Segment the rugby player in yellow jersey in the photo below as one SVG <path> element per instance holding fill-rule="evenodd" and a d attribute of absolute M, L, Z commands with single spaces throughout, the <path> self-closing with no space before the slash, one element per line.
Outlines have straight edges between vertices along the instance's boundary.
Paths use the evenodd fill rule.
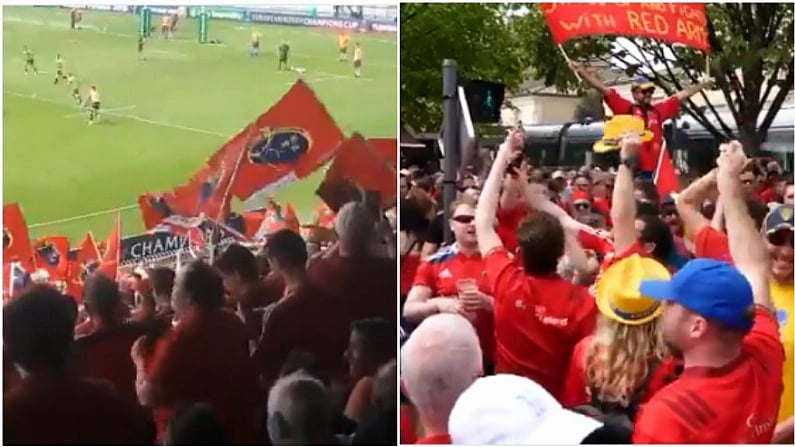
<path fill-rule="evenodd" d="M 66 77 L 63 72 L 64 61 L 61 55 L 57 53 L 55 61 L 56 65 L 56 72 L 54 82 L 54 84 L 58 84 L 59 80 L 66 79 Z"/>
<path fill-rule="evenodd" d="M 89 124 L 93 124 L 95 120 L 98 121 L 100 117 L 100 104 L 101 100 L 100 95 L 97 89 L 96 85 L 92 85 L 88 93 L 88 97 L 86 98 L 89 108 Z"/>
<path fill-rule="evenodd" d="M 359 42 L 356 42 L 355 46 L 353 63 L 354 67 L 354 73 L 356 78 L 360 77 L 361 73 L 361 68 L 363 60 L 363 54 Z"/>
<path fill-rule="evenodd" d="M 261 35 L 258 31 L 252 31 L 250 38 L 250 56 L 253 57 L 259 56 L 260 41 Z"/>
<path fill-rule="evenodd" d="M 342 33 L 338 36 L 339 56 L 339 61 L 348 61 L 348 47 L 350 39 L 349 35 L 346 33 Z"/>
<path fill-rule="evenodd" d="M 795 290 L 793 286 L 793 265 L 795 261 L 793 254 L 793 231 L 795 227 L 793 220 L 795 213 L 792 205 L 781 205 L 769 212 L 763 224 L 763 230 L 766 235 L 768 251 L 770 255 L 770 295 L 776 310 L 781 340 L 785 353 L 785 361 L 783 369 L 783 380 L 784 388 L 781 399 L 778 418 L 778 424 L 774 432 L 773 443 L 792 444 L 794 439 L 793 414 L 793 393 L 795 389 L 793 382 L 794 329 L 793 320 L 795 316 L 793 303 Z"/>

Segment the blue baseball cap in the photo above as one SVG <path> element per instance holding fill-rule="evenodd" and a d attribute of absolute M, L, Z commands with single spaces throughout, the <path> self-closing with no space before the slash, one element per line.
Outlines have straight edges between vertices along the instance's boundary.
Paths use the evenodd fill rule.
<path fill-rule="evenodd" d="M 640 281 L 639 290 L 641 295 L 657 300 L 675 302 L 687 309 L 709 320 L 715 321 L 729 328 L 744 331 L 751 330 L 753 322 L 750 310 L 753 305 L 753 294 L 750 283 L 740 271 L 729 263 L 708 259 L 700 258 L 691 261 L 673 275 L 669 281 L 659 280 Z"/>
<path fill-rule="evenodd" d="M 793 230 L 795 227 L 794 217 L 795 219 L 795 212 L 792 205 L 788 205 L 779 205 L 771 211 L 768 214 L 765 218 L 763 225 L 764 232 L 768 234 L 783 229 Z"/>

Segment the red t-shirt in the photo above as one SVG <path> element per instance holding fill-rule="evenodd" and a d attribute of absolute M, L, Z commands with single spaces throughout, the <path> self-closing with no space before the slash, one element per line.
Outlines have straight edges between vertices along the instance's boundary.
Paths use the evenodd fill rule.
<path fill-rule="evenodd" d="M 679 102 L 676 96 L 671 96 L 650 106 L 651 110 L 647 114 L 646 128 L 653 133 L 654 137 L 651 141 L 643 144 L 637 158 L 639 170 L 646 172 L 654 172 L 658 161 L 660 148 L 662 147 L 663 139 L 662 123 L 667 120 L 675 116 L 678 112 L 679 106 Z M 604 97 L 604 101 L 611 110 L 614 115 L 626 115 L 631 114 L 643 119 L 643 114 L 640 107 L 635 107 L 632 102 L 620 96 L 615 89 L 610 89 Z"/>
<path fill-rule="evenodd" d="M 166 334 L 155 353 L 148 380 L 161 391 L 161 407 L 171 408 L 179 402 L 203 402 L 213 407 L 222 424 L 229 430 L 233 442 L 239 444 L 252 444 L 258 439 L 256 429 L 257 425 L 256 412 L 258 384 L 255 366 L 249 356 L 249 339 L 247 329 L 237 316 L 230 312 L 220 309 L 216 310 L 196 310 L 180 318 L 180 323 Z M 158 424 L 158 434 L 161 439 L 165 426 Z"/>
<path fill-rule="evenodd" d="M 498 209 L 496 216 L 497 222 L 496 227 L 496 231 L 503 244 L 511 253 L 515 253 L 518 248 L 518 242 L 516 236 L 516 229 L 529 212 L 524 206 L 516 206 L 509 209 Z"/>
<path fill-rule="evenodd" d="M 583 287 L 575 286 L 556 275 L 545 277 L 535 277 L 527 275 L 518 267 L 509 254 L 502 246 L 489 252 L 485 258 L 485 269 L 492 288 L 495 302 L 496 372 L 514 374 L 532 379 L 547 389 L 554 397 L 559 398 L 563 387 L 564 375 L 576 343 L 585 336 L 591 334 L 595 326 L 596 309 L 594 300 Z"/>
<path fill-rule="evenodd" d="M 439 250 L 418 267 L 414 281 L 414 285 L 430 287 L 432 297 L 448 297 L 457 296 L 457 281 L 465 279 L 473 279 L 477 281 L 479 290 L 484 294 L 491 295 L 491 289 L 486 275 L 484 261 L 478 252 L 468 255 L 459 252 L 457 246 L 453 245 Z M 480 342 L 484 363 L 489 364 L 494 363 L 494 313 L 481 309 L 477 314 L 474 323 Z"/>
<path fill-rule="evenodd" d="M 266 310 L 263 320 L 262 337 L 254 355 L 264 380 L 268 384 L 274 383 L 285 360 L 291 351 L 299 350 L 312 354 L 317 362 L 319 378 L 325 380 L 347 376 L 347 365 L 344 359 L 344 353 L 348 346 L 351 317 L 351 309 L 336 296 L 331 295 L 319 285 L 310 282 L 286 296 Z M 392 295 L 392 315 L 395 315 L 394 289 Z M 373 298 L 363 294 L 363 298 Z"/>
<path fill-rule="evenodd" d="M 697 257 L 713 259 L 726 262 L 734 263 L 730 253 L 728 238 L 726 234 L 706 224 L 695 236 L 693 240 L 694 250 L 694 255 Z"/>
<path fill-rule="evenodd" d="M 395 291 L 399 288 L 395 272 L 395 259 L 366 256 L 361 257 L 333 256 L 329 258 L 318 258 L 309 264 L 308 275 L 311 282 L 327 292 L 348 308 L 352 321 L 366 318 L 381 317 L 388 321 L 396 321 L 396 301 Z"/>
<path fill-rule="evenodd" d="M 430 435 L 423 438 L 417 440 L 415 444 L 421 444 L 442 445 L 446 445 L 453 444 L 449 434 L 438 434 L 436 435 Z"/>
<path fill-rule="evenodd" d="M 560 399 L 561 405 L 571 408 L 580 405 L 589 405 L 591 400 L 587 390 L 588 382 L 586 371 L 586 358 L 588 350 L 593 340 L 593 335 L 584 337 L 575 347 L 573 355 L 567 371 L 563 392 Z M 653 371 L 652 376 L 648 381 L 638 403 L 642 404 L 648 402 L 655 393 L 670 382 L 676 375 L 676 370 L 680 362 L 670 357 L 659 362 Z"/>
<path fill-rule="evenodd" d="M 107 382 L 64 375 L 60 376 L 40 377 L 29 376 L 3 395 L 3 444 L 8 445 L 152 445 L 154 432 L 151 421 L 140 408 L 130 402 L 114 391 L 112 385 Z"/>
<path fill-rule="evenodd" d="M 633 444 L 770 444 L 776 424 L 783 384 L 781 379 L 784 360 L 784 353 L 775 317 L 767 310 L 757 308 L 751 332 L 743 339 L 741 356 L 722 368 L 688 367 L 677 380 L 662 389 L 640 410 L 634 426 Z"/>
<path fill-rule="evenodd" d="M 400 404 L 400 440 L 399 444 L 413 444 L 417 441 L 415 426 L 410 413 L 412 410 L 409 404 Z"/>
<path fill-rule="evenodd" d="M 578 241 L 582 247 L 584 249 L 593 251 L 603 258 L 605 257 L 614 250 L 614 246 L 609 237 L 609 233 L 602 231 L 580 229 L 577 234 Z"/>
<path fill-rule="evenodd" d="M 125 324 L 115 327 L 101 329 L 90 334 L 76 339 L 73 349 L 73 364 L 75 372 L 81 377 L 103 379 L 112 383 L 120 394 L 132 402 L 137 403 L 137 397 L 135 389 L 136 369 L 130 354 L 131 347 L 136 340 L 144 334 L 144 328 L 139 324 Z"/>

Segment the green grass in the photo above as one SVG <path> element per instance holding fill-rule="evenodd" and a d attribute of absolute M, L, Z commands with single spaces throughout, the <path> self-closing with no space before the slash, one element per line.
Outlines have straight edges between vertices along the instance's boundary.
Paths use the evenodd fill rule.
<path fill-rule="evenodd" d="M 3 40 L 3 203 L 19 202 L 34 237 L 58 234 L 67 235 L 76 245 L 88 229 L 104 240 L 115 218 L 111 213 L 64 223 L 35 225 L 135 204 L 139 193 L 164 191 L 185 182 L 224 141 L 277 101 L 295 79 L 295 73 L 276 70 L 275 48 L 283 38 L 291 43 L 290 65 L 307 68 L 305 77 L 346 134 L 358 131 L 367 136 L 395 136 L 397 127 L 397 38 L 385 35 L 356 35 L 366 53 L 362 79 L 353 78 L 351 64 L 337 61 L 336 36 L 328 30 L 248 24 L 217 20 L 210 23 L 210 38 L 220 39 L 224 45 L 198 45 L 196 19 L 181 19 L 175 40 L 164 41 L 155 36 L 146 42 L 145 61 L 137 60 L 135 15 L 87 11 L 80 31 L 68 29 L 68 10 L 55 8 L 3 7 Z M 101 123 L 90 126 L 70 96 L 70 87 L 53 84 L 55 54 L 64 56 L 66 70 L 75 73 L 82 87 L 96 83 L 102 95 L 103 109 L 109 110 Z M 318 200 L 313 194 L 321 175 L 283 187 L 275 196 L 280 200 L 292 202 L 302 216 L 308 216 Z M 132 234 L 143 231 L 138 207 L 123 211 L 123 233 Z M 24 75 L 23 45 L 28 45 L 35 55 L 40 76 Z M 262 54 L 256 59 L 248 55 L 249 35 L 254 27 L 262 34 Z"/>

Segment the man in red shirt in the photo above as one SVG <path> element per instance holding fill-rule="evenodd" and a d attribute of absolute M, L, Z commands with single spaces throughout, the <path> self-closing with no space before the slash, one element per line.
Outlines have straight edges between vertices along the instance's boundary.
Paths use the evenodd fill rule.
<path fill-rule="evenodd" d="M 135 366 L 130 357 L 130 350 L 134 342 L 145 333 L 143 324 L 124 322 L 124 309 L 117 283 L 101 274 L 94 274 L 86 280 L 84 302 L 94 324 L 90 334 L 77 338 L 74 345 L 74 370 L 81 376 L 108 380 L 113 384 L 117 391 L 132 402 L 137 404 L 137 399 L 134 385 L 136 374 Z"/>
<path fill-rule="evenodd" d="M 152 445 L 154 438 L 150 419 L 145 417 L 139 408 L 114 390 L 109 382 L 80 378 L 69 371 L 68 360 L 73 341 L 74 327 L 77 309 L 73 300 L 46 286 L 35 286 L 8 303 L 3 310 L 3 338 L 6 352 L 22 372 L 22 379 L 16 386 L 3 394 L 3 445 Z"/>
<path fill-rule="evenodd" d="M 244 325 L 236 315 L 224 309 L 224 291 L 222 279 L 213 268 L 201 261 L 194 261 L 183 268 L 177 275 L 173 293 L 174 310 L 179 323 L 159 344 L 150 368 L 146 371 L 142 349 L 143 337 L 133 346 L 131 354 L 137 368 L 136 390 L 141 404 L 148 407 L 172 409 L 178 402 L 203 402 L 212 407 L 223 425 L 229 431 L 234 444 L 251 444 L 257 441 L 257 416 L 256 412 L 258 384 L 254 365 L 249 356 L 249 334 Z M 164 435 L 165 420 L 157 420 L 159 439 Z"/>
<path fill-rule="evenodd" d="M 490 283 L 494 298 L 496 347 L 496 372 L 514 374 L 530 378 L 543 386 L 553 395 L 560 393 L 563 383 L 563 374 L 568 364 L 574 345 L 584 336 L 591 333 L 594 327 L 596 312 L 594 301 L 584 288 L 574 286 L 557 274 L 558 261 L 564 254 L 564 230 L 557 218 L 545 213 L 533 213 L 516 229 L 522 267 L 517 264 L 501 242 L 493 227 L 500 184 L 509 164 L 522 148 L 522 134 L 514 130 L 500 148 L 484 188 L 474 216 L 479 249 L 484 256 L 486 275 Z"/>
<path fill-rule="evenodd" d="M 706 80 L 679 92 L 657 103 L 652 103 L 655 87 L 654 83 L 642 76 L 635 79 L 631 88 L 632 102 L 620 96 L 616 90 L 608 87 L 594 74 L 582 66 L 573 62 L 570 67 L 586 82 L 604 96 L 604 101 L 615 115 L 632 115 L 643 119 L 647 129 L 651 131 L 654 136 L 652 140 L 644 144 L 638 155 L 638 169 L 647 179 L 652 179 L 658 162 L 660 151 L 663 145 L 663 138 L 662 123 L 678 114 L 679 104 L 702 90 L 711 86 L 713 81 Z"/>
<path fill-rule="evenodd" d="M 765 243 L 745 208 L 739 177 L 745 161 L 741 146 L 734 144 L 723 147 L 718 162 L 717 183 L 724 209 L 731 252 L 736 268 L 725 262 L 699 258 L 688 264 L 668 281 L 645 281 L 640 283 L 639 294 L 666 302 L 663 318 L 663 330 L 666 340 L 683 354 L 684 371 L 676 381 L 659 391 L 640 411 L 634 427 L 633 443 L 641 444 L 662 443 L 671 444 L 716 443 L 765 444 L 771 441 L 776 422 L 783 385 L 781 381 L 784 355 L 770 294 L 768 278 L 769 261 Z"/>
<path fill-rule="evenodd" d="M 334 296 L 329 294 L 322 285 L 308 278 L 306 269 L 307 257 L 306 244 L 299 234 L 285 229 L 272 234 L 268 238 L 265 250 L 272 272 L 282 277 L 286 285 L 284 295 L 280 300 L 266 308 L 263 318 L 261 335 L 254 355 L 266 390 L 275 382 L 284 363 L 291 351 L 298 350 L 312 354 L 317 362 L 317 373 L 320 379 L 328 382 L 334 379 L 347 379 L 347 369 L 344 354 L 348 344 L 352 311 Z M 395 288 L 392 293 L 394 313 Z M 393 266 L 393 280 L 396 273 Z"/>
<path fill-rule="evenodd" d="M 439 314 L 427 317 L 410 336 L 403 346 L 401 353 L 401 378 L 406 394 L 416 409 L 425 437 L 417 440 L 416 444 L 451 444 L 448 432 L 449 416 L 458 398 L 482 373 L 482 355 L 477 337 L 471 324 L 462 316 L 454 314 Z"/>
<path fill-rule="evenodd" d="M 479 336 L 484 359 L 484 367 L 487 372 L 493 372 L 494 356 L 494 326 L 493 303 L 483 260 L 478 250 L 474 221 L 474 201 L 465 198 L 451 204 L 451 219 L 450 224 L 456 240 L 456 244 L 442 248 L 420 265 L 415 276 L 414 283 L 404 306 L 404 315 L 407 321 L 415 324 L 436 313 L 459 313 L 468 317 L 473 323 Z M 462 290 L 460 286 L 462 282 L 472 283 L 471 292 Z"/>

